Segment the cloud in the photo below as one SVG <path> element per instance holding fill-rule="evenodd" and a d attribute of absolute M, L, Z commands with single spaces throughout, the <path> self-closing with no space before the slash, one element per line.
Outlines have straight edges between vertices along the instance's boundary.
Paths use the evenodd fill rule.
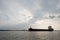
<path fill-rule="evenodd" d="M 21 23 L 28 22 L 31 18 L 32 20 L 33 16 L 31 12 L 27 9 L 26 9 L 20 5 L 15 1 L 2 1 L 2 4 L 4 4 L 0 6 L 6 6 L 4 7 L 0 7 L 1 12 L 0 15 L 0 25 L 3 25 L 1 26 L 6 25 L 15 25 Z M 2 10 L 1 11 L 1 9 L 2 9 Z"/>
<path fill-rule="evenodd" d="M 49 16 L 49 18 L 53 19 L 54 18 L 56 17 L 54 16 Z"/>
<path fill-rule="evenodd" d="M 43 20 L 38 20 L 33 24 L 32 25 L 33 28 L 42 28 L 47 29 L 50 24 L 55 30 L 56 30 L 60 29 L 59 25 L 60 27 L 60 20 L 56 19 L 41 19 Z"/>
<path fill-rule="evenodd" d="M 60 15 L 56 16 L 59 18 L 60 18 Z"/>
<path fill-rule="evenodd" d="M 45 14 L 43 17 L 45 19 L 52 19 L 56 18 L 56 15 Z"/>
<path fill-rule="evenodd" d="M 34 24 L 38 20 L 52 19 L 52 20 L 55 19 L 57 21 L 56 19 L 58 18 L 59 21 L 59 18 L 60 18 L 59 14 L 60 15 L 60 1 L 59 0 L 0 0 L 0 27 L 2 25 L 3 26 L 4 25 L 5 26 L 5 25 L 9 25 L 10 26 L 12 25 L 13 26 L 13 25 L 17 27 L 17 26 L 20 26 L 21 27 L 21 25 L 24 25 L 23 27 L 27 24 L 31 25 L 31 24 Z M 21 25 L 18 25 L 18 24 L 21 24 Z M 16 25 L 17 25 L 17 26 Z"/>
<path fill-rule="evenodd" d="M 45 19 L 58 19 L 56 18 L 60 19 L 60 14 L 54 14 L 56 15 L 51 14 L 47 14 L 42 17 Z"/>
<path fill-rule="evenodd" d="M 8 20 L 9 20 L 9 19 L 8 15 L 4 14 L 3 16 L 3 13 L 0 13 L 0 21 L 3 20 L 3 21 L 6 20 L 4 21 Z"/>

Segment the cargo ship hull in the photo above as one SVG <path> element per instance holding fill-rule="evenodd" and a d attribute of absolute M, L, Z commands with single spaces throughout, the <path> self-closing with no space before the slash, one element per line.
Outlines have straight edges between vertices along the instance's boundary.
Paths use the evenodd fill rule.
<path fill-rule="evenodd" d="M 27 31 L 55 31 L 52 29 L 30 29 Z"/>
<path fill-rule="evenodd" d="M 53 31 L 55 30 L 51 27 L 53 26 L 48 26 L 48 29 L 34 29 L 30 27 L 28 30 L 29 31 Z"/>

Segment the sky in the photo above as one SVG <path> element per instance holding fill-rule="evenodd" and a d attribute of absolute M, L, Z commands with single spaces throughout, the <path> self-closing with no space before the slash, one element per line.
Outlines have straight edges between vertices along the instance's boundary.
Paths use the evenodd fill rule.
<path fill-rule="evenodd" d="M 27 29 L 31 26 L 33 28 L 48 28 L 49 24 L 50 25 L 56 30 L 60 30 L 60 0 L 0 0 L 0 29 L 4 29 L 2 30 L 9 29 L 9 30 L 12 29 L 12 30 L 17 29 L 22 30 Z"/>

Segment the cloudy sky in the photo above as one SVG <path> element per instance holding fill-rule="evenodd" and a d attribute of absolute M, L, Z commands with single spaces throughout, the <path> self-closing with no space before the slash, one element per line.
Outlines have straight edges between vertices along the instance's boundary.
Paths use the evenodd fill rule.
<path fill-rule="evenodd" d="M 27 29 L 31 26 L 33 28 L 47 28 L 50 24 L 54 29 L 58 29 L 59 31 L 60 27 L 60 0 L 0 0 L 0 29 Z"/>

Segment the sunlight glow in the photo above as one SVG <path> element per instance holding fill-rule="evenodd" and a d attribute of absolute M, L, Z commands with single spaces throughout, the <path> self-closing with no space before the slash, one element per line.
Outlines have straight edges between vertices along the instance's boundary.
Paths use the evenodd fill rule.
<path fill-rule="evenodd" d="M 39 20 L 35 22 L 36 23 L 32 25 L 32 28 L 43 29 L 48 29 L 48 27 L 49 25 L 54 26 L 54 22 L 53 21 L 49 19 L 44 19 L 46 20 Z"/>

